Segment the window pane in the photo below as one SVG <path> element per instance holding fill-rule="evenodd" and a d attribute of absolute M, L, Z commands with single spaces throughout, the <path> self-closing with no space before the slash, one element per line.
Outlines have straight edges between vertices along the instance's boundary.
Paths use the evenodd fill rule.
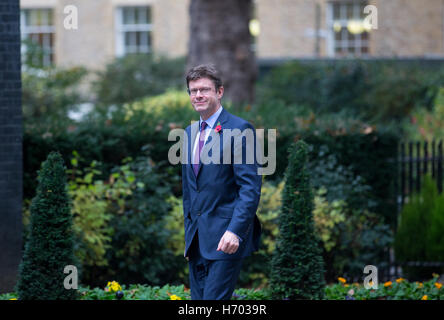
<path fill-rule="evenodd" d="M 37 26 L 38 24 L 38 20 L 37 22 L 38 17 L 37 14 L 37 10 L 30 10 L 29 13 L 29 26 Z"/>
<path fill-rule="evenodd" d="M 149 44 L 149 32 L 140 32 L 140 45 L 143 46 L 148 46 Z"/>
<path fill-rule="evenodd" d="M 368 40 L 369 38 L 369 33 L 368 32 L 364 32 L 361 34 L 362 40 Z"/>
<path fill-rule="evenodd" d="M 49 21 L 48 14 L 47 10 L 41 10 L 41 26 L 45 26 L 49 25 Z"/>
<path fill-rule="evenodd" d="M 126 7 L 122 8 L 122 23 L 125 25 L 143 24 L 147 24 L 151 23 L 151 11 L 149 6 L 140 6 L 136 7 Z"/>
<path fill-rule="evenodd" d="M 368 3 L 364 2 L 360 4 L 360 10 L 359 8 L 360 12 L 359 17 L 362 19 L 364 19 L 366 15 L 364 13 L 364 9 L 367 4 Z"/>
<path fill-rule="evenodd" d="M 333 20 L 339 20 L 340 18 L 340 5 L 336 3 L 331 4 L 333 5 Z"/>
<path fill-rule="evenodd" d="M 137 10 L 137 23 L 142 24 L 147 24 L 151 23 L 150 11 L 150 7 L 138 7 Z"/>
<path fill-rule="evenodd" d="M 131 7 L 125 7 L 127 8 L 123 8 L 123 24 L 135 24 L 135 8 Z"/>
<path fill-rule="evenodd" d="M 356 2 L 353 6 L 353 19 L 360 20 L 361 16 L 361 4 L 357 3 Z"/>
<path fill-rule="evenodd" d="M 370 51 L 368 47 L 370 34 L 361 28 L 361 24 L 366 15 L 363 12 L 365 6 L 367 5 L 368 1 L 361 1 L 357 0 L 355 1 L 330 2 L 333 16 L 333 22 L 331 32 L 333 32 L 333 47 L 335 56 L 341 56 L 367 54 Z"/>
<path fill-rule="evenodd" d="M 123 27 L 121 31 L 123 36 L 122 38 L 123 42 L 123 54 L 146 53 L 150 51 L 151 39 L 151 32 L 148 25 L 151 23 L 151 10 L 149 6 L 133 6 L 131 7 L 122 7 L 122 21 Z M 125 25 L 132 25 L 126 27 Z"/>
<path fill-rule="evenodd" d="M 342 27 L 341 30 L 339 32 L 335 32 L 334 34 L 335 36 L 335 40 L 341 40 L 342 36 L 341 38 L 342 31 Z"/>
<path fill-rule="evenodd" d="M 147 11 L 146 13 L 145 7 L 140 7 L 138 8 L 137 9 L 137 17 L 136 22 L 139 24 L 147 24 Z"/>
<path fill-rule="evenodd" d="M 47 10 L 48 12 L 48 26 L 53 26 L 53 11 L 51 10 Z"/>
<path fill-rule="evenodd" d="M 137 37 L 136 32 L 126 32 L 125 35 L 125 46 L 135 46 L 137 41 Z"/>
<path fill-rule="evenodd" d="M 346 4 L 346 18 L 349 19 L 353 19 L 353 4 Z"/>
<path fill-rule="evenodd" d="M 28 26 L 29 26 L 31 21 L 30 20 L 30 10 L 24 10 L 25 21 L 25 25 Z"/>
<path fill-rule="evenodd" d="M 356 37 L 353 33 L 347 32 L 347 38 L 349 41 L 353 41 L 357 38 Z"/>
<path fill-rule="evenodd" d="M 25 26 L 31 26 L 35 27 L 42 26 L 52 26 L 53 24 L 52 10 L 50 9 L 27 9 L 25 10 L 24 11 L 24 18 Z"/>

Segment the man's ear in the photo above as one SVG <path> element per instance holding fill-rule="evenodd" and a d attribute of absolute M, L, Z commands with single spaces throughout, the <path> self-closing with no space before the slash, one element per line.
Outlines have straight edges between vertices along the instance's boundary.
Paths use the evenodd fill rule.
<path fill-rule="evenodd" d="M 220 86 L 217 91 L 218 97 L 220 100 L 223 96 L 224 92 L 224 87 L 222 86 Z"/>

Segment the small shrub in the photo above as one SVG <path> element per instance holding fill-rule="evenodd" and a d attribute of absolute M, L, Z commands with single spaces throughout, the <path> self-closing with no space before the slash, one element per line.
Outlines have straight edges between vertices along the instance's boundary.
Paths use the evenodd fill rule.
<path fill-rule="evenodd" d="M 324 268 L 320 241 L 315 235 L 314 223 L 312 214 L 313 208 L 313 197 L 306 165 L 308 154 L 308 147 L 304 141 L 298 141 L 289 150 L 289 163 L 286 173 L 281 212 L 279 218 L 279 234 L 272 260 L 270 285 L 274 299 L 319 299 L 323 298 L 325 282 L 324 277 Z"/>
<path fill-rule="evenodd" d="M 66 265 L 75 265 L 73 241 L 72 218 L 70 211 L 70 200 L 67 189 L 65 170 L 64 162 L 59 153 L 51 152 L 46 161 L 42 165 L 40 173 L 39 171 L 37 194 L 32 201 L 31 208 L 30 237 L 26 244 L 23 260 L 20 266 L 20 274 L 17 286 L 19 296 L 21 300 L 35 300 L 76 299 L 76 290 L 65 290 L 64 285 L 65 276 L 64 269 Z"/>

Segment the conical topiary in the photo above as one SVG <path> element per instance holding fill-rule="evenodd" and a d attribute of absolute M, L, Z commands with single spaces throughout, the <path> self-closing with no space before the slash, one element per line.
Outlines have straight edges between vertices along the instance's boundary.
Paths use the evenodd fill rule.
<path fill-rule="evenodd" d="M 19 300 L 35 300 L 75 299 L 77 294 L 75 289 L 65 289 L 64 280 L 68 275 L 64 273 L 65 266 L 74 264 L 72 217 L 70 210 L 70 201 L 67 188 L 64 162 L 60 154 L 56 152 L 51 152 L 39 171 L 38 186 L 31 205 L 30 234 L 25 246 L 25 250 L 19 272 L 20 276 L 17 285 Z"/>
<path fill-rule="evenodd" d="M 315 236 L 313 214 L 313 195 L 306 166 L 308 151 L 307 144 L 301 140 L 289 147 L 289 160 L 285 175 L 285 186 L 283 191 L 282 206 L 279 218 L 279 233 L 272 259 L 270 283 L 273 299 L 322 299 L 324 295 L 325 282 L 324 277 L 324 265 L 322 257 L 322 251 L 319 239 Z"/>

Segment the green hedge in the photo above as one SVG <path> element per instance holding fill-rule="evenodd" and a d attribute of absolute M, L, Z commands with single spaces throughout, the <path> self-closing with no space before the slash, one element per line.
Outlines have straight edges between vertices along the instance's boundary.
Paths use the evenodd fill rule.
<path fill-rule="evenodd" d="M 74 149 L 83 157 L 81 165 L 88 165 L 94 160 L 100 162 L 103 167 L 99 168 L 104 174 L 98 178 L 105 178 L 112 168 L 120 164 L 122 160 L 128 157 L 136 158 L 139 154 L 149 155 L 155 163 L 163 163 L 165 170 L 169 170 L 173 167 L 168 164 L 168 151 L 173 142 L 168 142 L 168 133 L 173 128 L 185 128 L 195 117 L 195 112 L 189 104 L 188 95 L 183 91 L 170 91 L 162 95 L 150 98 L 146 98 L 131 104 L 126 104 L 117 110 L 109 117 L 105 117 L 95 114 L 90 118 L 67 131 L 58 133 L 37 133 L 33 131 L 25 131 L 23 140 L 24 148 L 24 198 L 32 198 L 36 187 L 36 172 L 48 153 L 53 150 L 59 151 L 68 164 Z M 180 168 L 176 165 L 173 169 L 178 176 Z"/>
<path fill-rule="evenodd" d="M 320 60 L 309 62 L 292 61 L 273 68 L 258 84 L 258 100 L 262 103 L 272 103 L 280 101 L 287 105 L 298 105 L 307 107 L 317 114 L 324 113 L 334 113 L 346 110 L 354 116 L 358 116 L 367 121 L 388 122 L 401 119 L 407 116 L 415 106 L 430 108 L 439 87 L 444 84 L 443 62 L 379 60 Z"/>
<path fill-rule="evenodd" d="M 278 128 L 277 153 L 277 170 L 273 176 L 266 177 L 268 181 L 278 183 L 282 180 L 284 171 L 287 165 L 287 148 L 293 141 L 303 138 L 310 146 L 310 170 L 317 188 L 325 184 L 328 190 L 327 201 L 344 199 L 352 209 L 370 210 L 381 215 L 389 222 L 393 221 L 395 210 L 390 209 L 394 206 L 393 182 L 395 172 L 389 160 L 395 156 L 397 140 L 397 135 L 367 125 L 359 121 L 336 118 L 315 116 L 306 110 L 295 106 L 291 109 L 280 102 L 274 105 L 259 105 L 241 110 L 235 110 L 229 105 L 225 106 L 229 111 L 250 121 L 258 128 Z M 140 155 L 149 156 L 153 163 L 156 173 L 162 173 L 162 181 L 166 183 L 170 189 L 169 194 L 181 198 L 180 166 L 171 166 L 167 161 L 168 150 L 173 143 L 166 139 L 171 128 L 183 128 L 198 117 L 189 102 L 189 98 L 184 91 L 169 91 L 159 96 L 147 98 L 129 104 L 125 104 L 105 117 L 99 114 L 95 114 L 68 132 L 39 134 L 24 132 L 24 172 L 25 200 L 34 197 L 36 170 L 49 152 L 57 149 L 62 155 L 66 163 L 69 163 L 74 149 L 82 156 L 78 160 L 80 168 L 88 167 L 94 161 L 98 162 L 96 167 L 101 173 L 95 175 L 95 179 L 107 181 L 113 169 L 122 165 L 122 161 L 129 156 L 135 159 Z M 263 283 L 269 273 L 269 259 L 272 249 L 268 242 L 259 254 L 248 260 L 246 272 L 241 274 L 241 284 Z M 263 211 L 268 236 L 273 239 L 274 211 Z M 127 231 L 121 230 L 121 240 L 114 245 L 123 244 L 130 235 L 131 224 L 125 224 Z M 382 233 L 375 232 L 370 239 L 377 237 Z M 333 267 L 329 270 L 343 270 Z M 131 272 L 126 272 L 129 280 Z M 115 226 L 120 226 L 117 219 Z"/>
<path fill-rule="evenodd" d="M 302 138 L 312 147 L 309 161 L 315 164 L 319 161 L 321 148 L 327 147 L 328 153 L 334 155 L 337 159 L 338 165 L 350 168 L 353 175 L 361 177 L 363 182 L 370 187 L 370 191 L 366 193 L 366 198 L 374 204 L 364 206 L 382 215 L 388 223 L 394 227 L 396 223 L 396 194 L 395 183 L 397 175 L 396 164 L 397 147 L 399 139 L 396 134 L 374 132 L 367 134 L 358 132 L 339 135 L 327 132 L 310 133 L 302 135 L 295 131 L 294 135 L 280 136 L 277 140 L 277 155 L 283 155 L 291 144 L 295 139 Z M 286 168 L 287 162 L 287 158 L 282 156 L 277 156 L 277 169 L 275 174 L 272 178 L 279 180 L 282 176 L 282 170 Z M 363 199 L 360 201 L 355 197 L 355 203 L 362 203 Z"/>

